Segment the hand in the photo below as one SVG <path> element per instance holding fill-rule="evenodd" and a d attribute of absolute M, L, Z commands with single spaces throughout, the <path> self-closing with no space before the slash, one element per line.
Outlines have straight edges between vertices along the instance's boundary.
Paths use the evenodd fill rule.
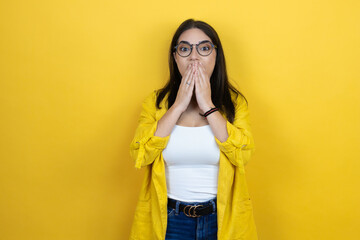
<path fill-rule="evenodd" d="M 199 63 L 195 62 L 195 68 L 196 68 L 194 80 L 195 84 L 195 89 L 196 99 L 199 107 L 203 114 L 207 111 L 216 106 L 212 103 L 211 94 L 211 90 L 210 77 L 205 74 L 205 70 L 201 63 Z"/>
<path fill-rule="evenodd" d="M 179 108 L 181 112 L 184 112 L 187 108 L 191 100 L 193 92 L 194 86 L 194 79 L 195 69 L 194 64 L 189 64 L 183 77 L 182 78 L 177 94 L 175 101 L 173 105 L 174 107 Z"/>

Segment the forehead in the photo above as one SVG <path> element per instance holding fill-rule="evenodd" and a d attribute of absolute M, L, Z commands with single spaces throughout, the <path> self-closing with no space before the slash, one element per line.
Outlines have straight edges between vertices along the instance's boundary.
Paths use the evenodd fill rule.
<path fill-rule="evenodd" d="M 178 40 L 178 42 L 182 41 L 186 41 L 190 43 L 191 44 L 195 44 L 199 42 L 204 40 L 208 40 L 211 41 L 211 39 L 201 30 L 197 28 L 194 28 L 187 30 L 183 32 L 180 36 Z"/>

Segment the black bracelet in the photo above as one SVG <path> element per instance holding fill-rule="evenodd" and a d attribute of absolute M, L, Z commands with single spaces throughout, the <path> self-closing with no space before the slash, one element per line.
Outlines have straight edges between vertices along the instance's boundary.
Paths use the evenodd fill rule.
<path fill-rule="evenodd" d="M 214 112 L 219 110 L 219 109 L 215 107 L 216 108 L 212 108 L 203 114 L 199 113 L 200 115 L 206 118 L 207 116 Z"/>

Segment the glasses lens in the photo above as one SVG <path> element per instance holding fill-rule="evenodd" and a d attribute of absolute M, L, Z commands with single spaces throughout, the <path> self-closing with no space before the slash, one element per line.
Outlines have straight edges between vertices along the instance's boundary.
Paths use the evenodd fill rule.
<path fill-rule="evenodd" d="M 177 49 L 178 54 L 181 56 L 185 57 L 190 55 L 191 50 L 191 46 L 189 44 L 181 42 L 178 46 Z"/>
<path fill-rule="evenodd" d="M 199 54 L 203 56 L 207 56 L 207 55 L 211 54 L 211 53 L 213 49 L 213 48 L 210 42 L 206 42 L 202 43 L 198 46 Z"/>

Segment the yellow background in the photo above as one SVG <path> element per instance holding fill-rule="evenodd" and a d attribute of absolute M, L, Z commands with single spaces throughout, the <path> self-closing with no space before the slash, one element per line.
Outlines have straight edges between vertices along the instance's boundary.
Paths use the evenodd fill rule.
<path fill-rule="evenodd" d="M 248 99 L 256 151 L 247 168 L 248 185 L 253 204 L 259 239 L 266 240 L 340 240 L 360 240 L 360 196 L 359 191 L 360 149 L 360 71 L 360 4 L 359 0 L 235 1 L 111 1 L 107 0 L 89 1 L 4 1 L 0 2 L 0 132 L 0 240 L 94 240 L 127 239 L 143 177 L 143 171 L 137 171 L 129 155 L 129 145 L 135 130 L 143 99 L 153 90 L 162 87 L 168 78 L 167 55 L 172 35 L 180 23 L 190 17 L 208 22 L 216 29 L 223 43 L 229 75 Z"/>

